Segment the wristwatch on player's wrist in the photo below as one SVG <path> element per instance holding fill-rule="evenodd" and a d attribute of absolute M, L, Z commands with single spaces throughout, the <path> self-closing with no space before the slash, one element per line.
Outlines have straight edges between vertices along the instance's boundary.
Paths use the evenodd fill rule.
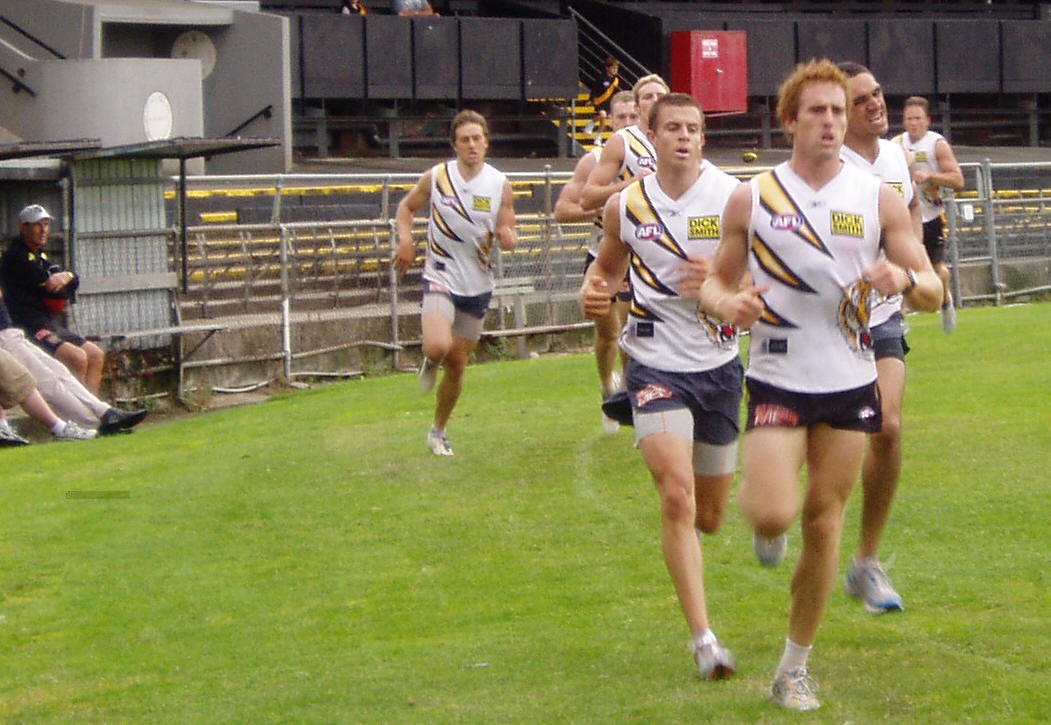
<path fill-rule="evenodd" d="M 904 268 L 907 278 L 908 283 L 902 293 L 906 293 L 910 291 L 917 286 L 917 277 L 915 271 L 910 268 Z"/>

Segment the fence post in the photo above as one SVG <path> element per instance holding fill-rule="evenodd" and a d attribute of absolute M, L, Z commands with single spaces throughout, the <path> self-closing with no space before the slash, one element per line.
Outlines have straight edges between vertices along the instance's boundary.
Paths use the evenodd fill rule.
<path fill-rule="evenodd" d="M 949 254 L 950 274 L 950 288 L 954 307 L 962 307 L 962 301 L 959 265 L 958 232 L 958 210 L 954 194 L 950 189 L 945 199 L 945 205 L 947 220 L 947 241 Z"/>
<path fill-rule="evenodd" d="M 981 168 L 986 180 L 986 205 L 984 219 L 986 239 L 990 256 L 990 270 L 995 302 L 998 307 L 1003 301 L 1003 287 L 1000 274 L 995 223 L 995 190 L 992 175 L 991 162 L 988 158 L 983 160 Z"/>
<path fill-rule="evenodd" d="M 280 235 L 279 249 L 280 269 L 282 348 L 283 371 L 286 382 L 290 382 L 292 378 L 292 355 L 290 337 L 290 297 L 288 277 L 288 234 L 285 224 L 279 225 Z"/>
<path fill-rule="evenodd" d="M 389 230 L 389 247 L 391 258 L 389 265 L 390 313 L 391 335 L 391 341 L 393 345 L 392 364 L 394 371 L 400 369 L 400 349 L 398 303 L 399 281 L 397 270 L 393 262 L 393 253 L 397 246 L 397 234 L 395 220 L 387 218 Z M 387 186 L 385 181 L 384 187 L 385 191 Z"/>

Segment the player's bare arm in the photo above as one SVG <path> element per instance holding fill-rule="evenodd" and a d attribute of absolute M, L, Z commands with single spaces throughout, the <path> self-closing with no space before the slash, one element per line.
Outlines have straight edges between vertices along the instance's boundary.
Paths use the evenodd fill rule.
<path fill-rule="evenodd" d="M 398 243 L 393 256 L 393 262 L 397 271 L 403 275 L 414 263 L 416 254 L 415 243 L 412 236 L 412 230 L 415 214 L 429 201 L 431 184 L 431 173 L 429 169 L 422 176 L 414 188 L 402 198 L 397 207 L 395 220 Z"/>
<path fill-rule="evenodd" d="M 581 306 L 585 316 L 590 319 L 598 319 L 608 314 L 611 304 L 611 296 L 619 289 L 627 271 L 629 249 L 620 238 L 619 193 L 608 198 L 603 215 L 603 227 L 604 235 L 599 247 L 597 257 L 587 270 L 580 293 Z"/>
<path fill-rule="evenodd" d="M 883 295 L 904 294 L 909 303 L 910 308 L 923 311 L 936 311 L 941 307 L 943 287 L 915 233 L 909 213 L 899 194 L 889 186 L 883 184 L 880 189 L 879 205 L 882 242 L 887 257 L 865 267 L 864 276 Z"/>
<path fill-rule="evenodd" d="M 601 210 L 601 204 L 591 208 L 585 207 L 582 203 L 582 191 L 591 172 L 597 164 L 597 159 L 594 153 L 587 153 L 578 162 L 574 170 L 573 177 L 564 186 L 558 197 L 554 210 L 554 219 L 561 223 L 570 223 L 591 221 Z"/>
<path fill-rule="evenodd" d="M 964 177 L 955 155 L 948 142 L 940 138 L 935 145 L 935 155 L 940 171 L 936 173 L 928 170 L 921 170 L 916 172 L 917 183 L 929 183 L 959 191 L 964 188 Z"/>
<path fill-rule="evenodd" d="M 601 208 L 611 195 L 620 191 L 631 183 L 633 179 L 622 180 L 618 181 L 617 177 L 627 152 L 622 136 L 614 134 L 603 148 L 601 155 L 595 167 L 591 172 L 581 192 L 581 205 L 588 208 Z"/>
<path fill-rule="evenodd" d="M 495 232 L 501 249 L 507 251 L 513 249 L 517 243 L 516 218 L 513 203 L 513 190 L 509 181 L 505 181 Z"/>
<path fill-rule="evenodd" d="M 711 263 L 709 272 L 700 290 L 701 307 L 716 318 L 736 325 L 740 328 L 749 328 L 757 321 L 763 310 L 764 305 L 761 295 L 769 288 L 750 284 L 743 284 L 746 278 L 748 257 L 748 228 L 751 215 L 751 188 L 743 183 L 735 189 L 728 200 L 721 221 L 722 237 Z"/>

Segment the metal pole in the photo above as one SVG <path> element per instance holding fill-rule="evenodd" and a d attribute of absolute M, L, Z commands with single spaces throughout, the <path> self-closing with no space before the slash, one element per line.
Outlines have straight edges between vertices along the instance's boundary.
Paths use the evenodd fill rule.
<path fill-rule="evenodd" d="M 393 369 L 397 371 L 400 367 L 400 349 L 398 303 L 399 281 L 397 271 L 393 262 L 393 253 L 397 245 L 397 237 L 396 224 L 394 220 L 388 219 L 391 261 L 389 267 L 390 309 L 391 339 L 392 344 L 398 347 L 393 348 L 392 361 Z"/>
<path fill-rule="evenodd" d="M 188 294 L 188 252 L 187 229 L 187 201 L 186 178 L 186 157 L 179 157 L 179 206 L 180 252 L 181 256 L 182 290 L 183 294 Z"/>
<path fill-rule="evenodd" d="M 984 223 L 984 227 L 990 258 L 990 270 L 995 304 L 1000 305 L 1003 301 L 1002 295 L 1003 287 L 1000 274 L 995 223 L 995 211 L 994 207 L 995 191 L 992 177 L 991 162 L 988 158 L 981 163 L 981 170 L 986 180 L 985 185 L 986 189 Z"/>
<path fill-rule="evenodd" d="M 292 355 L 290 337 L 290 299 L 288 277 L 288 232 L 284 225 L 280 225 L 280 239 L 279 246 L 281 299 L 282 352 L 284 378 L 287 382 L 292 380 Z"/>
<path fill-rule="evenodd" d="M 946 212 L 948 227 L 947 240 L 949 252 L 950 274 L 950 285 L 954 308 L 962 307 L 962 300 L 959 264 L 958 231 L 958 222 L 959 216 L 955 198 L 951 191 L 945 201 Z"/>

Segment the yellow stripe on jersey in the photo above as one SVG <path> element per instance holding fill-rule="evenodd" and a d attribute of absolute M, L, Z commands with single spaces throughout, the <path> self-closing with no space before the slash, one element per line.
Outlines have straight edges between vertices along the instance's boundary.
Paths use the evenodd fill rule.
<path fill-rule="evenodd" d="M 464 206 L 455 189 L 448 170 L 449 162 L 438 166 L 435 180 L 438 191 L 445 198 L 436 205 L 436 200 L 431 199 L 432 207 L 443 206 L 447 206 L 452 209 L 466 220 L 470 222 L 473 221 Z M 447 200 L 450 200 L 454 203 L 447 205 Z"/>
<path fill-rule="evenodd" d="M 753 232 L 751 243 L 751 250 L 760 268 L 772 277 L 789 287 L 802 293 L 816 294 L 815 290 L 807 284 L 796 274 L 788 266 L 766 243 L 757 233 Z"/>
<path fill-rule="evenodd" d="M 788 328 L 797 328 L 797 325 L 793 323 L 786 318 L 780 315 L 770 308 L 765 298 L 761 298 L 764 304 L 764 308 L 759 318 L 759 321 L 775 327 Z"/>
<path fill-rule="evenodd" d="M 437 243 L 435 239 L 429 237 L 428 242 L 430 250 L 437 255 L 442 257 L 451 258 L 451 255 L 439 245 Z"/>
<path fill-rule="evenodd" d="M 642 306 L 633 298 L 630 304 L 629 311 L 629 315 L 644 320 L 658 322 L 663 322 L 662 318 L 655 314 L 650 310 Z"/>
<path fill-rule="evenodd" d="M 664 284 L 657 278 L 655 274 L 642 260 L 638 255 L 633 253 L 630 258 L 632 270 L 639 281 L 659 293 L 676 298 L 678 295 L 673 289 Z"/>
<path fill-rule="evenodd" d="M 679 258 L 686 260 L 687 254 L 671 235 L 650 201 L 646 196 L 641 183 L 637 182 L 625 188 L 622 193 L 626 194 L 625 209 L 625 215 L 637 228 L 643 225 L 660 225 L 660 236 L 652 240 Z"/>
<path fill-rule="evenodd" d="M 448 224 L 439 212 L 438 208 L 438 204 L 432 202 L 431 207 L 431 216 L 432 220 L 441 233 L 447 237 L 456 241 L 463 242 Z"/>
<path fill-rule="evenodd" d="M 799 237 L 814 248 L 831 257 L 831 253 L 818 236 L 802 212 L 772 170 L 758 176 L 759 192 L 759 203 L 772 217 L 771 223 L 775 223 L 779 220 L 792 221 L 795 228 L 791 230 Z"/>

